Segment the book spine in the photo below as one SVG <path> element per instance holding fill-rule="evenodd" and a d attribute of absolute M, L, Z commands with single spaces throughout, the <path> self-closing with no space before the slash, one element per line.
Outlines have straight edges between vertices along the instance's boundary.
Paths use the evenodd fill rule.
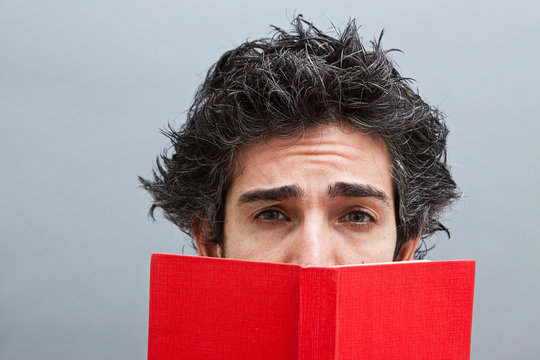
<path fill-rule="evenodd" d="M 329 268 L 304 268 L 300 271 L 299 292 L 300 299 L 299 306 L 298 360 L 318 359 L 336 359 L 338 354 L 337 343 L 337 297 L 339 274 L 339 269 Z"/>

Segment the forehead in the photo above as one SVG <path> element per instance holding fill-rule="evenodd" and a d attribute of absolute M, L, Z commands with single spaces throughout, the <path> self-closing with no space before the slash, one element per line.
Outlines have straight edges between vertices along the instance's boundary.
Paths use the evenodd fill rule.
<path fill-rule="evenodd" d="M 268 137 L 261 141 L 245 144 L 240 148 L 235 161 L 235 175 L 231 188 L 267 187 L 295 184 L 308 186 L 313 181 L 325 182 L 348 181 L 375 185 L 392 196 L 391 161 L 386 144 L 380 137 L 344 124 L 338 125 L 322 125 L 308 129 L 301 134 L 290 138 Z"/>

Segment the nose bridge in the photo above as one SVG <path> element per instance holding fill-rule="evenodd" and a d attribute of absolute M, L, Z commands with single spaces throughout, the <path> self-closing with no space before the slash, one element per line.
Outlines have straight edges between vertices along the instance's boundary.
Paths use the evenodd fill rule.
<path fill-rule="evenodd" d="M 302 265 L 319 266 L 335 265 L 333 260 L 333 252 L 331 248 L 331 243 L 329 235 L 328 225 L 322 216 L 316 213 L 312 213 L 305 217 L 294 239 L 293 254 L 293 258 L 292 262 Z"/>

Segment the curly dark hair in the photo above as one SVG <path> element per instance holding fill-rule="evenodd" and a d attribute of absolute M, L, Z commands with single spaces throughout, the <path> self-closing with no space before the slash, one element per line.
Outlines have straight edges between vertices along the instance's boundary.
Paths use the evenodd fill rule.
<path fill-rule="evenodd" d="M 336 37 L 325 34 L 300 16 L 292 20 L 293 30 L 289 33 L 275 26 L 273 37 L 246 42 L 227 52 L 211 68 L 196 94 L 185 124 L 177 131 L 170 126 L 162 132 L 170 138 L 174 151 L 170 156 L 166 150 L 158 159 L 152 180 L 139 178 L 143 186 L 154 198 L 150 216 L 160 207 L 166 217 L 191 237 L 194 219 L 206 219 L 214 236 L 205 240 L 223 247 L 224 200 L 233 176 L 234 160 L 240 145 L 270 136 L 293 137 L 314 126 L 341 122 L 379 136 L 386 142 L 392 161 L 392 177 L 395 194 L 397 236 L 396 255 L 405 241 L 421 236 L 422 242 L 415 252 L 415 259 L 423 258 L 428 250 L 423 240 L 437 231 L 449 232 L 439 221 L 442 211 L 460 194 L 446 164 L 446 139 L 448 132 L 443 115 L 435 108 L 425 103 L 412 86 L 413 80 L 401 76 L 381 46 L 382 34 L 367 50 L 358 34 L 358 27 L 352 19 L 342 31 L 335 29 Z"/>

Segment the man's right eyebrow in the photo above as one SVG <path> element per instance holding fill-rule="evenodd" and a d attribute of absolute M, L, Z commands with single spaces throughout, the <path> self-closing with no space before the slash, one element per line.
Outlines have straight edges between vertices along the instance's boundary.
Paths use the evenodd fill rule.
<path fill-rule="evenodd" d="M 288 199 L 297 199 L 303 197 L 305 194 L 303 190 L 298 186 L 296 185 L 287 185 L 279 187 L 264 189 L 254 189 L 242 194 L 239 198 L 236 205 L 239 206 L 246 203 L 264 201 L 282 201 Z"/>

